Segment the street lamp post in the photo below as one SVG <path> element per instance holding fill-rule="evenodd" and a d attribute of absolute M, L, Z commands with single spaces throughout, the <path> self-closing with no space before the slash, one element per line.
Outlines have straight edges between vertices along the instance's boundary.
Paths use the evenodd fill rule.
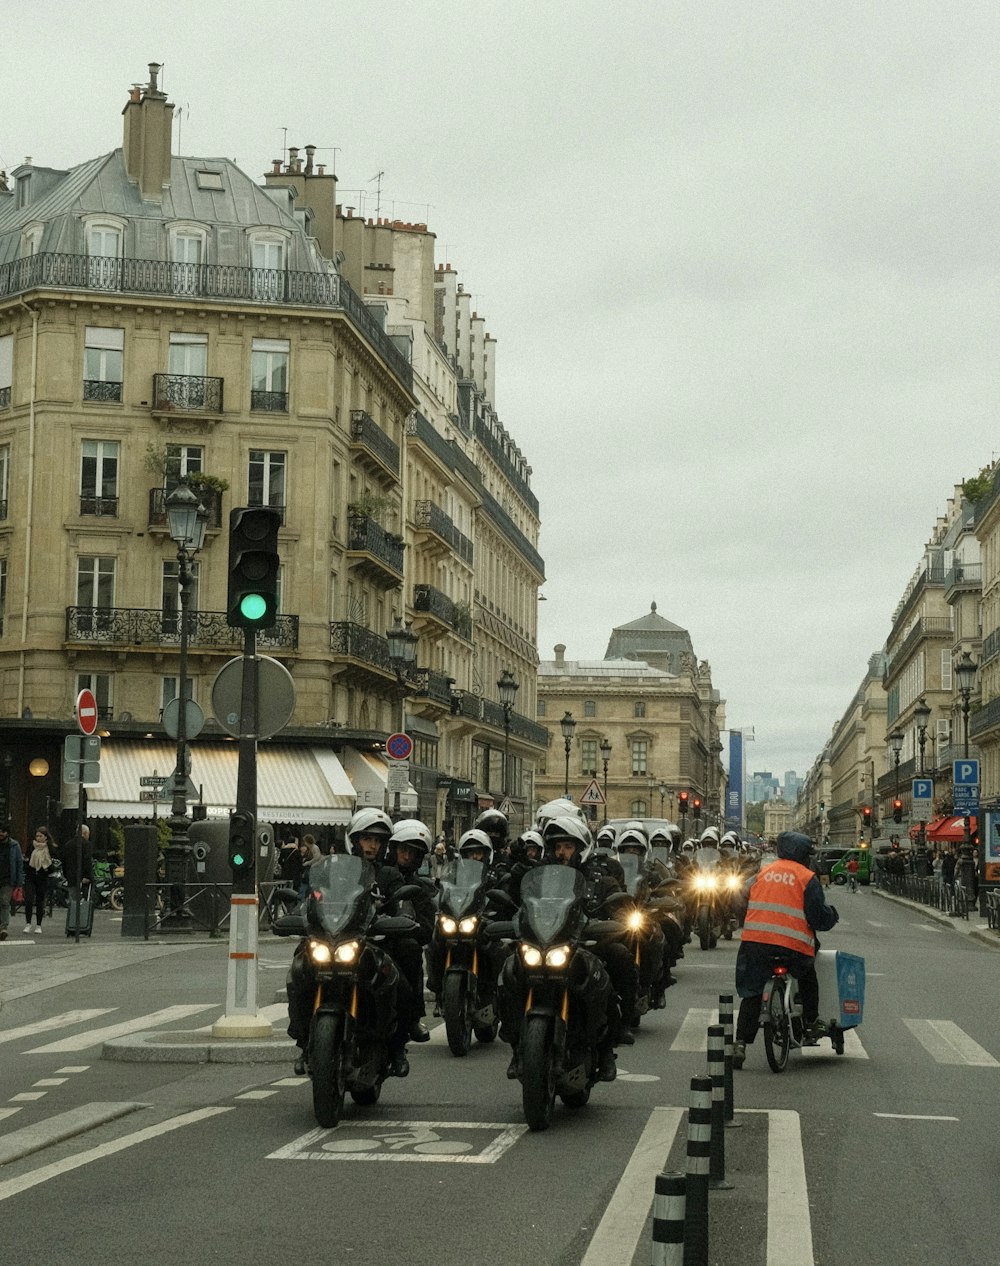
<path fill-rule="evenodd" d="M 931 715 L 931 709 L 927 704 L 925 698 L 921 697 L 914 709 L 914 718 L 917 728 L 917 734 L 919 753 L 919 776 L 923 775 L 925 771 L 925 750 L 927 726 Z M 926 819 L 920 818 L 917 853 L 917 874 L 922 877 L 927 875 L 926 832 Z"/>
<path fill-rule="evenodd" d="M 520 685 L 509 669 L 503 669 L 497 684 L 501 705 L 503 710 L 504 740 L 503 782 L 502 789 L 504 797 L 509 796 L 509 748 L 510 724 L 516 695 Z"/>
<path fill-rule="evenodd" d="M 888 743 L 893 754 L 895 774 L 894 783 L 894 799 L 899 799 L 899 769 L 901 753 L 905 738 L 903 731 L 897 727 L 888 735 Z"/>
<path fill-rule="evenodd" d="M 608 777 L 608 768 L 612 750 L 612 745 L 608 737 L 603 737 L 600 743 L 600 749 L 603 766 L 603 792 L 604 796 L 603 817 L 604 824 L 606 824 L 608 819 L 608 808 L 607 801 L 608 793 L 607 789 Z"/>
<path fill-rule="evenodd" d="M 654 777 L 650 776 L 647 780 L 647 787 L 649 794 L 648 813 L 651 818 L 653 815 L 653 797 L 659 781 Z"/>
<path fill-rule="evenodd" d="M 171 837 L 164 849 L 166 877 L 170 887 L 171 914 L 161 922 L 161 930 L 186 930 L 190 925 L 190 913 L 185 909 L 183 885 L 188 881 L 191 852 L 186 790 L 188 775 L 188 614 L 191 584 L 193 580 L 192 560 L 204 544 L 208 516 L 198 497 L 186 482 L 180 482 L 166 498 L 165 506 L 170 538 L 177 546 L 179 614 L 178 708 L 176 754 L 173 782 L 171 815 L 169 822 Z"/>
<path fill-rule="evenodd" d="M 564 796 L 569 797 L 569 765 L 571 748 L 576 722 L 571 713 L 567 711 L 560 722 L 560 729 L 564 740 L 565 756 Z"/>
<path fill-rule="evenodd" d="M 969 724 L 970 696 L 973 689 L 978 666 L 967 650 L 955 666 L 955 672 L 962 701 L 963 727 L 963 756 L 968 759 L 969 751 Z M 971 901 L 974 888 L 975 872 L 975 862 L 972 851 L 969 814 L 966 810 L 963 814 L 963 838 L 961 852 L 961 881 L 967 896 Z"/>
<path fill-rule="evenodd" d="M 388 653 L 390 661 L 395 672 L 399 694 L 399 709 L 398 732 L 405 733 L 405 700 L 409 690 L 409 678 L 416 663 L 418 635 L 413 632 L 409 624 L 404 624 L 401 618 L 397 615 L 393 626 L 387 631 Z M 394 792 L 393 821 L 398 820 L 400 816 L 400 790 Z"/>
<path fill-rule="evenodd" d="M 664 814 L 664 802 L 669 789 L 664 782 L 661 781 L 657 789 L 660 799 L 660 817 L 663 818 Z"/>

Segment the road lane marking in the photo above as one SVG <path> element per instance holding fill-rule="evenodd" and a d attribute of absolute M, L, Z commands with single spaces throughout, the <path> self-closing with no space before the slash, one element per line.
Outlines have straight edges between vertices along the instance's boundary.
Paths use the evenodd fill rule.
<path fill-rule="evenodd" d="M 234 1098 L 238 1100 L 259 1100 L 268 1098 L 278 1093 L 276 1090 L 269 1090 L 260 1089 L 253 1090 L 236 1095 Z"/>
<path fill-rule="evenodd" d="M 0 1166 L 22 1158 L 49 1146 L 60 1143 L 138 1110 L 143 1105 L 133 1102 L 91 1102 L 56 1114 L 3 1135 L 0 1139 Z"/>
<path fill-rule="evenodd" d="M 56 1074 L 74 1074 L 88 1071 L 90 1067 L 88 1064 L 83 1066 L 65 1066 L 55 1070 Z"/>
<path fill-rule="evenodd" d="M 12 1103 L 23 1102 L 31 1102 L 39 1100 L 47 1095 L 45 1090 L 38 1092 L 22 1092 L 11 1097 L 8 1101 Z"/>
<path fill-rule="evenodd" d="M 7 1043 L 23 1037 L 30 1037 L 39 1033 L 84 1022 L 114 1011 L 116 1007 L 95 1009 L 74 1010 L 12 1029 L 0 1033 L 0 1043 Z"/>
<path fill-rule="evenodd" d="M 24 1052 L 29 1055 L 45 1054 L 81 1050 L 127 1034 L 163 1025 L 199 1012 L 215 1008 L 217 1003 L 203 1005 L 181 1005 L 169 1007 L 113 1026 L 87 1031 L 74 1037 L 67 1038 Z"/>
<path fill-rule="evenodd" d="M 446 1163 L 493 1164 L 528 1130 L 526 1125 L 440 1121 L 383 1121 L 377 1122 L 341 1124 L 338 1130 L 315 1129 L 269 1155 L 265 1159 L 321 1161 L 339 1160 L 358 1161 L 442 1162 Z M 476 1152 L 476 1144 L 465 1139 L 444 1137 L 449 1133 L 484 1131 L 498 1132 Z M 358 1131 L 357 1135 L 350 1132 L 352 1128 Z"/>
<path fill-rule="evenodd" d="M 98 1146 L 4 1182 L 0 1182 L 0 1202 L 10 1198 L 60 1175 L 152 1139 L 211 1117 L 235 1110 L 229 1107 L 204 1108 L 183 1114 L 137 1132 Z"/>
<path fill-rule="evenodd" d="M 910 925 L 912 926 L 935 933 L 939 933 L 943 930 L 941 926 L 921 922 L 917 922 Z"/>
<path fill-rule="evenodd" d="M 799 1113 L 788 1110 L 768 1110 L 768 1171 L 767 1266 L 814 1266 L 810 1210 L 802 1144 Z"/>
<path fill-rule="evenodd" d="M 886 924 L 872 920 L 867 920 L 868 925 L 873 927 L 880 928 L 884 928 L 888 926 Z"/>
<path fill-rule="evenodd" d="M 22 1109 L 18 1107 L 13 1108 L 4 1108 L 0 1109 L 0 1121 L 14 1115 Z"/>
<path fill-rule="evenodd" d="M 662 1171 L 684 1114 L 684 1109 L 669 1107 L 655 1107 L 652 1112 L 590 1242 L 579 1266 L 617 1266 L 632 1260 L 652 1206 L 655 1176 Z"/>
<path fill-rule="evenodd" d="M 707 1048 L 707 1027 L 718 1024 L 718 1010 L 706 1008 L 689 1008 L 687 1013 L 670 1047 L 670 1051 L 693 1052 L 704 1052 Z"/>
<path fill-rule="evenodd" d="M 51 1078 L 40 1079 L 33 1083 L 33 1087 L 49 1087 L 64 1085 L 69 1078 L 63 1077 L 55 1077 Z"/>
<path fill-rule="evenodd" d="M 884 1119 L 958 1122 L 959 1118 L 952 1116 L 920 1115 L 916 1114 L 902 1114 L 884 1113 L 874 1112 L 873 1116 Z"/>
<path fill-rule="evenodd" d="M 826 1057 L 839 1058 L 870 1059 L 869 1055 L 861 1043 L 860 1037 L 856 1029 L 844 1030 L 844 1051 L 843 1056 L 837 1056 L 831 1046 L 827 1046 L 824 1039 L 822 1044 L 816 1047 L 804 1046 L 801 1052 L 805 1058 Z"/>
<path fill-rule="evenodd" d="M 950 1021 L 940 1020 L 918 1020 L 904 1019 L 904 1024 L 937 1063 L 949 1065 L 966 1065 L 984 1067 L 1000 1067 L 1000 1063 L 970 1037 L 957 1025 Z"/>

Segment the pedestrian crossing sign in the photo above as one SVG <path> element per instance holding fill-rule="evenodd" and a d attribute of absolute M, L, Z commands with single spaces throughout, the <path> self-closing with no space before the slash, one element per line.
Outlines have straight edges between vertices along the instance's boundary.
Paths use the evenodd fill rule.
<path fill-rule="evenodd" d="M 590 783 L 578 802 L 582 805 L 596 805 L 605 803 L 605 799 L 595 777 Z"/>
<path fill-rule="evenodd" d="M 509 818 L 512 814 L 514 810 L 514 806 L 512 801 L 509 797 L 505 797 L 499 806 L 499 810 L 504 816 Z"/>

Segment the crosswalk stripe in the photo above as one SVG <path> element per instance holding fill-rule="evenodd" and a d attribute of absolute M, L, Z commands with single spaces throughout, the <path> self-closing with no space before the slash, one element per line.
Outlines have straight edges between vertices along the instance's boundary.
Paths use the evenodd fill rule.
<path fill-rule="evenodd" d="M 957 1025 L 950 1021 L 904 1019 L 904 1024 L 937 1063 L 949 1065 L 967 1065 L 983 1067 L 1000 1067 L 1000 1063 L 970 1037 Z"/>
<path fill-rule="evenodd" d="M 114 1011 L 116 1007 L 109 1008 L 74 1010 L 0 1033 L 0 1044 L 35 1035 L 39 1033 L 80 1023 Z"/>
<path fill-rule="evenodd" d="M 119 1024 L 92 1030 L 26 1051 L 28 1055 L 46 1054 L 82 1050 L 126 1034 L 156 1027 L 207 1010 L 215 1008 L 217 1003 L 204 1005 L 181 1005 L 169 1007 Z"/>
<path fill-rule="evenodd" d="M 691 1052 L 701 1052 L 707 1050 L 707 1027 L 718 1024 L 718 1010 L 706 1008 L 689 1008 L 687 1013 L 670 1047 L 670 1051 Z"/>
<path fill-rule="evenodd" d="M 869 1060 L 869 1055 L 862 1045 L 857 1029 L 851 1029 L 844 1032 L 844 1056 L 836 1056 L 832 1047 L 825 1041 L 821 1041 L 820 1045 L 815 1047 L 806 1046 L 802 1048 L 802 1055 L 807 1058 L 820 1056 L 836 1058 L 851 1058 Z"/>
<path fill-rule="evenodd" d="M 13 1108 L 0 1108 L 0 1121 L 14 1115 L 22 1109 L 18 1107 Z"/>

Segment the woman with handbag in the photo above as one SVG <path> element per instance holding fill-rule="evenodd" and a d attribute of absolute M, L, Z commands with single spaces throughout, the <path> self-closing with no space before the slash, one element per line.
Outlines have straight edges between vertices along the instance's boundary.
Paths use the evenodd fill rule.
<path fill-rule="evenodd" d="M 49 873 L 53 863 L 51 851 L 55 846 L 50 832 L 46 826 L 39 826 L 35 831 L 32 843 L 32 850 L 25 868 L 25 913 L 26 925 L 23 932 L 32 932 L 31 922 L 33 909 L 36 916 L 35 934 L 41 934 L 46 894 L 48 885 Z"/>

